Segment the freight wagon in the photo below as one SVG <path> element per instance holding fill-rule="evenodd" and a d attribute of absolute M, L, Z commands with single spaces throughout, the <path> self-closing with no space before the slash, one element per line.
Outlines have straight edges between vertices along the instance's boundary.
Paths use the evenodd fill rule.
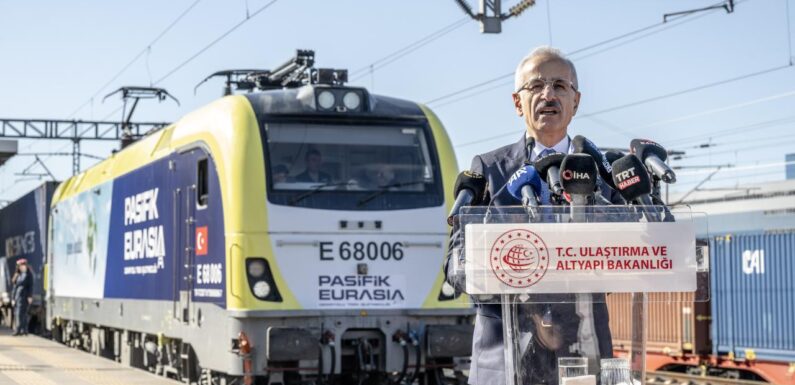
<path fill-rule="evenodd" d="M 674 299 L 650 294 L 648 310 L 647 371 L 668 371 L 762 381 L 778 384 L 795 384 L 795 229 L 776 231 L 772 230 L 711 236 L 699 242 L 709 245 L 711 294 L 709 302 L 695 301 L 692 294 L 680 294 Z M 630 347 L 630 314 L 626 299 L 620 298 L 628 294 L 612 294 L 608 299 L 616 355 L 626 354 Z"/>
<path fill-rule="evenodd" d="M 30 310 L 31 314 L 29 326 L 30 331 L 36 333 L 44 331 L 42 323 L 45 317 L 44 287 L 45 277 L 44 272 L 47 238 L 47 225 L 49 218 L 49 207 L 54 191 L 58 184 L 54 182 L 46 182 L 0 210 L 0 318 L 3 324 L 10 327 L 12 320 L 13 309 L 11 305 L 12 296 L 11 287 L 11 280 L 16 268 L 16 262 L 20 259 L 26 259 L 34 278 L 33 302 Z"/>

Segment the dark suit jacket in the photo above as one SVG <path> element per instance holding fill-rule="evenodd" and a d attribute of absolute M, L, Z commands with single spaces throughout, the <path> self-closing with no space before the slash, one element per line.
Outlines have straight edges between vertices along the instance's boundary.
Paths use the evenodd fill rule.
<path fill-rule="evenodd" d="M 500 305 L 494 304 L 476 303 L 477 311 L 474 331 L 469 383 L 480 385 L 503 385 L 505 381 L 505 368 L 502 318 Z M 522 166 L 528 157 L 529 150 L 524 136 L 517 142 L 474 157 L 470 170 L 484 175 L 488 182 L 488 191 L 494 206 L 521 206 L 521 202 L 512 197 L 503 187 L 512 174 Z M 612 341 L 608 324 L 609 318 L 603 295 L 595 296 L 593 305 L 594 323 L 599 344 L 600 356 L 604 358 L 612 357 Z M 554 371 L 556 363 L 556 356 L 565 355 L 564 352 L 544 352 L 542 347 L 533 352 L 529 352 L 522 360 L 531 366 L 545 366 Z M 618 194 L 607 186 L 603 181 L 598 180 L 600 190 L 605 198 L 616 204 L 624 203 Z M 557 384 L 557 374 L 542 370 L 532 376 L 536 381 Z M 573 304 L 557 304 L 551 312 L 573 312 Z M 452 253 L 448 253 L 445 269 L 449 282 L 455 286 L 461 287 L 459 283 L 447 273 Z M 455 240 L 461 233 L 454 227 L 450 248 L 461 241 Z"/>
<path fill-rule="evenodd" d="M 331 183 L 331 176 L 327 173 L 320 171 L 318 173 L 318 180 L 316 181 L 312 179 L 310 175 L 308 170 L 307 170 L 295 176 L 295 181 L 300 182 L 306 182 L 327 183 Z"/>
<path fill-rule="evenodd" d="M 29 268 L 27 272 L 23 274 L 19 274 L 16 280 L 13 284 L 13 291 L 12 291 L 14 300 L 18 302 L 22 301 L 27 305 L 27 298 L 32 296 L 33 282 L 33 275 Z"/>

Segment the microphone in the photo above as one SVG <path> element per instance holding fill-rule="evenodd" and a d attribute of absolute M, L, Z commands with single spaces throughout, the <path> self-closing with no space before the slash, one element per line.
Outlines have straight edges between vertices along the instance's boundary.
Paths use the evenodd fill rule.
<path fill-rule="evenodd" d="M 583 136 L 577 135 L 572 139 L 573 151 L 575 153 L 587 154 L 591 156 L 595 162 L 600 176 L 611 188 L 615 189 L 612 179 L 612 168 L 611 164 L 595 144 Z"/>
<path fill-rule="evenodd" d="M 587 207 L 589 200 L 596 190 L 599 173 L 598 167 L 594 159 L 590 154 L 582 153 L 573 153 L 565 156 L 560 166 L 560 177 L 563 189 L 571 197 L 570 222 L 581 223 L 588 222 Z M 593 361 L 598 362 L 599 357 L 598 340 L 594 334 L 593 295 L 579 292 L 575 297 L 575 311 L 580 320 L 577 330 L 577 339 L 581 353 Z"/>
<path fill-rule="evenodd" d="M 637 156 L 630 154 L 616 160 L 613 164 L 613 179 L 618 191 L 621 195 L 629 204 L 645 206 L 649 209 L 642 209 L 649 222 L 656 222 L 660 221 L 659 214 L 654 208 L 654 204 L 650 195 L 652 192 L 652 185 L 650 176 L 646 170 L 645 166 Z"/>
<path fill-rule="evenodd" d="M 453 226 L 454 218 L 463 206 L 472 205 L 477 205 L 481 203 L 484 197 L 486 190 L 486 180 L 483 175 L 473 172 L 467 170 L 460 173 L 457 178 L 455 183 L 454 192 L 456 199 L 447 218 L 448 225 Z"/>
<path fill-rule="evenodd" d="M 551 193 L 558 196 L 562 195 L 563 189 L 560 178 L 560 166 L 565 156 L 563 153 L 554 153 L 534 161 L 534 165 L 539 174 L 545 177 Z"/>
<path fill-rule="evenodd" d="M 668 183 L 675 183 L 676 179 L 674 171 L 664 162 L 667 158 L 667 152 L 664 147 L 653 141 L 645 139 L 633 139 L 630 144 L 630 151 L 634 154 L 645 164 L 649 171 L 656 178 Z"/>
<path fill-rule="evenodd" d="M 619 151 L 614 151 L 610 150 L 612 151 L 606 151 L 604 155 L 606 160 L 612 165 L 615 161 L 626 155 L 623 152 Z M 612 175 L 610 178 L 612 184 Z"/>
<path fill-rule="evenodd" d="M 570 195 L 572 206 L 584 206 L 588 204 L 588 197 L 592 196 L 596 188 L 596 179 L 599 174 L 598 168 L 592 157 L 588 154 L 569 154 L 564 158 L 560 166 L 560 180 L 564 190 Z"/>
<path fill-rule="evenodd" d="M 535 217 L 539 204 L 539 200 L 537 197 L 541 190 L 541 179 L 535 168 L 531 165 L 526 165 L 518 169 L 509 179 L 506 185 L 506 188 L 511 196 L 518 200 L 521 200 L 523 206 L 527 212 L 531 217 Z"/>

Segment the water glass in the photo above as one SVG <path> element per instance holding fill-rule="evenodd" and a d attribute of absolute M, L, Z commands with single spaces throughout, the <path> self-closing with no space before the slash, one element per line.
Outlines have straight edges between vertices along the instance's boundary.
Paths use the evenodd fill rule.
<path fill-rule="evenodd" d="M 611 359 L 603 359 L 600 361 L 601 367 L 601 385 L 633 385 L 629 363 L 628 359 L 620 358 L 613 358 Z"/>
<path fill-rule="evenodd" d="M 587 357 L 565 357 L 561 358 L 558 358 L 559 378 L 559 384 L 563 382 L 563 378 L 584 376 L 588 374 L 588 361 Z"/>

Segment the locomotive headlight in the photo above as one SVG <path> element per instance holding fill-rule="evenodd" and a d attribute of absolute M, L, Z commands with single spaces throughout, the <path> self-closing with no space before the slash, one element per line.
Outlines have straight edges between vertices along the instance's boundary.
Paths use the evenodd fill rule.
<path fill-rule="evenodd" d="M 334 94 L 330 91 L 325 90 L 318 93 L 317 98 L 318 106 L 325 110 L 332 109 L 335 105 L 336 100 Z"/>
<path fill-rule="evenodd" d="M 256 278 L 261 278 L 265 271 L 265 262 L 261 260 L 254 260 L 249 263 L 248 268 L 248 273 L 251 277 Z"/>
<path fill-rule="evenodd" d="M 453 297 L 455 294 L 455 290 L 448 282 L 444 282 L 441 289 L 441 292 L 444 296 L 449 297 Z"/>
<path fill-rule="evenodd" d="M 257 281 L 254 285 L 252 289 L 256 297 L 264 298 L 266 297 L 270 294 L 271 290 L 271 287 L 266 281 L 262 280 L 261 281 Z"/>
<path fill-rule="evenodd" d="M 349 110 L 356 110 L 360 107 L 361 103 L 361 97 L 358 93 L 354 92 L 347 92 L 343 97 L 343 103 L 345 107 Z"/>
<path fill-rule="evenodd" d="M 276 283 L 269 263 L 265 257 L 254 256 L 246 258 L 245 263 L 246 280 L 251 293 L 258 299 L 264 301 L 281 302 L 282 298 L 279 291 L 279 288 Z"/>

